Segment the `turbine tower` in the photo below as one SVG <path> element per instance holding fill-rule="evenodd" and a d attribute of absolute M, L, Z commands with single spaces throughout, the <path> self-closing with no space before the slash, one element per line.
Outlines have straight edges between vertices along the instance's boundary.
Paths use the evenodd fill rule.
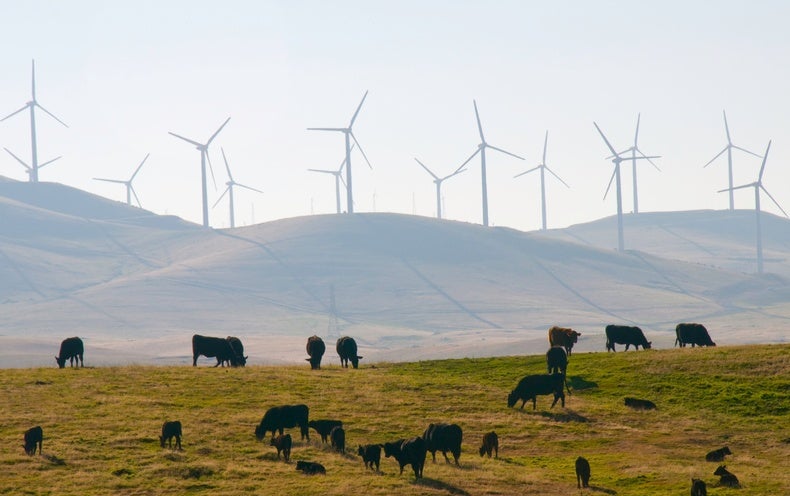
<path fill-rule="evenodd" d="M 723 111 L 724 122 L 728 144 L 707 163 L 702 167 L 705 168 L 709 165 L 725 152 L 727 152 L 728 164 L 728 179 L 729 177 L 728 187 L 724 191 L 729 191 L 729 209 L 734 210 L 733 178 L 732 155 L 732 149 L 736 149 L 744 152 L 759 158 L 762 158 L 758 154 L 733 144 L 732 142 L 725 111 Z"/>
<path fill-rule="evenodd" d="M 762 184 L 762 180 L 771 143 L 769 140 L 762 162 L 757 181 L 747 184 L 721 190 L 719 192 L 729 191 L 731 195 L 734 190 L 752 187 L 754 188 L 755 200 L 756 228 L 756 244 L 758 273 L 763 274 L 763 255 L 762 242 L 761 219 L 760 190 L 762 190 L 781 211 L 787 217 L 789 216 Z"/>
<path fill-rule="evenodd" d="M 542 230 L 547 230 L 546 200 L 545 189 L 545 170 L 550 173 L 564 185 L 569 188 L 569 185 L 564 181 L 546 165 L 546 156 L 548 133 L 548 129 L 545 133 L 542 163 L 537 166 L 524 172 L 515 175 L 514 178 L 520 177 L 536 170 L 540 170 L 541 201 L 542 225 Z"/>
<path fill-rule="evenodd" d="M 345 183 L 346 184 L 342 177 L 342 172 L 346 162 L 345 158 L 341 163 L 340 167 L 336 170 L 310 169 L 306 170 L 313 172 L 330 174 L 334 176 L 335 180 L 336 204 L 336 211 L 339 215 L 341 212 L 340 187 L 341 181 L 345 187 Z M 353 151 L 355 145 L 351 144 L 351 150 Z"/>
<path fill-rule="evenodd" d="M 28 173 L 30 182 L 38 182 L 38 173 L 39 169 L 55 161 L 60 157 L 53 159 L 42 164 L 38 164 L 37 141 L 35 114 L 35 108 L 37 107 L 68 129 L 66 124 L 38 103 L 36 96 L 35 73 L 35 62 L 33 59 L 32 64 L 32 99 L 26 103 L 23 107 L 0 120 L 1 122 L 27 109 L 31 110 L 30 111 L 31 147 L 32 153 L 32 158 L 31 165 L 28 165 L 7 149 L 5 150 L 26 168 Z"/>
<path fill-rule="evenodd" d="M 644 156 L 625 158 L 618 154 L 608 140 L 598 125 L 594 122 L 596 128 L 611 152 L 612 162 L 615 166 L 604 196 L 604 200 L 607 195 L 613 180 L 616 180 L 617 210 L 618 238 L 618 252 L 624 252 L 624 246 L 623 223 L 622 216 L 622 197 L 620 171 L 620 163 L 625 160 L 638 160 L 643 159 L 660 158 L 657 156 Z"/>
<path fill-rule="evenodd" d="M 151 154 L 149 152 L 145 157 L 128 180 L 125 181 L 123 180 L 100 178 L 93 178 L 94 180 L 114 183 L 123 184 L 126 186 L 127 200 L 127 205 L 132 205 L 131 200 L 133 194 L 137 202 L 139 207 L 141 207 L 141 203 L 133 187 L 132 182 L 137 174 Z"/>
<path fill-rule="evenodd" d="M 214 208 L 221 201 L 225 194 L 229 195 L 230 225 L 231 228 L 235 228 L 234 205 L 234 194 L 233 187 L 237 186 L 251 190 L 262 194 L 263 192 L 257 189 L 239 183 L 234 180 L 223 148 L 221 148 L 221 151 L 228 176 L 229 179 L 226 183 L 227 187 L 225 190 L 215 203 Z"/>
<path fill-rule="evenodd" d="M 455 170 L 459 171 L 479 153 L 481 157 L 482 192 L 483 226 L 489 226 L 488 213 L 488 197 L 487 188 L 486 165 L 486 147 L 514 157 L 524 161 L 524 158 L 515 154 L 489 144 L 485 140 L 479 115 L 475 99 L 473 101 L 478 128 L 481 141 L 476 151 L 463 163 Z"/>
<path fill-rule="evenodd" d="M 208 161 L 213 178 L 213 169 L 208 152 L 208 148 L 211 143 L 228 122 L 230 118 L 229 116 L 226 120 L 208 140 L 205 144 L 200 143 L 172 132 L 168 133 L 195 146 L 201 152 L 201 166 L 202 188 L 202 204 L 203 224 L 204 228 L 209 226 L 208 215 L 207 183 L 206 170 L 206 162 Z"/>
<path fill-rule="evenodd" d="M 349 123 L 348 127 L 342 128 L 306 128 L 309 130 L 342 132 L 345 136 L 345 143 L 346 157 L 345 161 L 346 169 L 347 210 L 348 213 L 353 213 L 353 207 L 352 172 L 350 156 L 351 152 L 351 139 L 359 149 L 368 165 L 372 169 L 371 165 L 361 146 L 353 133 L 353 125 L 367 96 L 368 92 L 367 90 L 353 115 Z"/>
<path fill-rule="evenodd" d="M 649 163 L 657 170 L 660 172 L 659 167 L 639 149 L 638 144 L 639 131 L 641 115 L 640 113 L 637 120 L 636 129 L 633 146 L 619 153 L 622 154 L 620 155 L 630 152 L 631 154 L 632 170 L 633 194 L 633 213 L 639 213 L 638 200 L 637 171 L 637 153 L 642 158 L 646 158 Z M 606 158 L 613 158 L 611 156 Z"/>
<path fill-rule="evenodd" d="M 440 178 L 435 174 L 426 166 L 419 160 L 415 157 L 415 161 L 424 169 L 434 178 L 434 182 L 436 186 L 437 218 L 442 220 L 441 186 L 444 181 L 452 177 L 465 171 L 467 169 L 458 169 L 454 172 L 444 177 Z"/>

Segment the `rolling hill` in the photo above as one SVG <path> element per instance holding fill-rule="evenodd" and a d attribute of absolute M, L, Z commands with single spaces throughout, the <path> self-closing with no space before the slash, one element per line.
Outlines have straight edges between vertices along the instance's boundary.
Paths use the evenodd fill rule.
<path fill-rule="evenodd" d="M 174 217 L 161 216 L 58 184 L 0 181 L 0 332 L 3 343 L 0 366 L 48 364 L 61 338 L 77 334 L 85 339 L 90 363 L 187 363 L 192 333 L 242 336 L 254 364 L 301 361 L 307 335 L 320 334 L 330 343 L 327 359 L 334 359 L 333 342 L 340 334 L 355 335 L 367 360 L 401 360 L 539 352 L 546 348 L 545 330 L 552 324 L 569 325 L 581 331 L 579 350 L 603 350 L 603 325 L 614 322 L 640 325 L 659 348 L 673 345 L 675 323 L 692 320 L 707 323 L 715 340 L 726 344 L 786 341 L 785 327 L 790 316 L 790 291 L 786 282 L 789 222 L 775 217 L 765 224 L 769 276 L 748 273 L 748 252 L 753 243 L 753 213 L 719 211 L 640 214 L 626 224 L 627 253 L 618 253 L 606 246 L 614 221 L 610 218 L 562 230 L 534 233 L 408 215 L 373 213 L 300 217 L 229 230 L 204 229 Z M 337 326 L 329 326 L 333 297 Z"/>

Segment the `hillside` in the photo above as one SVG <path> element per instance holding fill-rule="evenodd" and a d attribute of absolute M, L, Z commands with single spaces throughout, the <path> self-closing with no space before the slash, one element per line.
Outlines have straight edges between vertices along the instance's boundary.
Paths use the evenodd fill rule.
<path fill-rule="evenodd" d="M 640 325 L 657 347 L 671 347 L 677 321 L 703 321 L 720 344 L 783 342 L 790 311 L 790 289 L 782 275 L 757 276 L 720 265 L 700 262 L 683 249 L 664 244 L 660 250 L 631 250 L 622 254 L 558 232 L 533 233 L 397 214 L 322 215 L 288 219 L 231 230 L 207 230 L 172 217 L 163 217 L 57 184 L 4 182 L 0 184 L 0 262 L 1 366 L 48 365 L 62 338 L 77 334 L 85 339 L 90 364 L 188 362 L 192 333 L 241 336 L 249 349 L 252 363 L 301 362 L 306 336 L 320 334 L 331 344 L 341 333 L 356 336 L 365 357 L 380 360 L 408 360 L 442 357 L 486 356 L 543 351 L 546 329 L 553 324 L 573 326 L 582 332 L 579 350 L 603 350 L 603 326 L 613 322 Z M 691 212 L 641 216 L 665 227 L 667 219 L 701 226 L 706 224 L 747 222 L 729 212 Z M 701 228 L 688 236 L 701 246 L 717 246 L 721 237 Z M 590 225 L 590 233 L 606 231 L 606 219 Z M 765 231 L 790 230 L 778 218 Z M 333 296 L 338 326 L 329 327 Z M 707 248 L 712 253 L 729 253 L 729 247 Z M 745 234 L 737 245 L 744 249 L 751 242 Z"/>
<path fill-rule="evenodd" d="M 6 393 L 0 408 L 3 476 L 0 483 L 1 494 L 105 495 L 204 494 L 242 495 L 251 494 L 333 495 L 364 494 L 457 495 L 533 494 L 547 496 L 583 493 L 630 495 L 688 494 L 691 477 L 703 478 L 711 495 L 738 492 L 718 487 L 713 473 L 718 464 L 704 461 L 707 452 L 727 444 L 733 453 L 725 463 L 744 485 L 740 493 L 756 496 L 784 494 L 790 485 L 790 476 L 784 468 L 790 452 L 790 345 L 642 351 L 635 353 L 574 353 L 567 372 L 573 392 L 562 406 L 549 409 L 551 396 L 539 396 L 536 410 L 506 407 L 506 396 L 522 376 L 545 371 L 543 355 L 366 365 L 357 370 L 330 365 L 313 372 L 306 366 L 255 366 L 237 369 L 137 366 L 57 370 L 52 368 L 0 370 L 0 390 Z M 400 476 L 395 461 L 382 457 L 380 475 L 365 469 L 354 451 L 358 444 L 379 443 L 421 434 L 429 422 L 455 422 L 464 430 L 460 467 L 427 460 L 422 481 L 416 482 L 408 469 Z M 341 419 L 346 431 L 347 455 L 333 453 L 312 431 L 310 442 L 299 440 L 298 428 L 288 430 L 295 439 L 291 463 L 278 462 L 274 448 L 256 441 L 253 433 L 265 410 L 274 405 L 307 403 L 311 418 Z M 157 437 L 166 418 L 183 422 L 183 452 L 160 449 Z M 24 430 L 40 424 L 44 431 L 43 456 L 27 457 L 20 446 Z M 591 490 L 577 492 L 573 466 L 577 455 L 588 459 L 592 469 Z M 499 459 L 479 458 L 477 450 L 483 433 L 495 429 L 500 439 Z M 306 477 L 294 471 L 297 460 L 320 461 L 326 468 L 327 476 Z M 652 400 L 659 408 L 653 411 L 633 411 L 622 405 L 625 396 Z"/>

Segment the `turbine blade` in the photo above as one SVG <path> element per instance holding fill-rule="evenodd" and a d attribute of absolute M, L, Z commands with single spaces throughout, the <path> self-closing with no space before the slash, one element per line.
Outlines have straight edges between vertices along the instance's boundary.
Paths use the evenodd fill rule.
<path fill-rule="evenodd" d="M 618 156 L 618 154 L 612 146 L 598 125 L 594 121 L 594 124 L 599 133 L 603 139 L 605 143 L 610 150 L 611 152 L 614 156 Z"/>
<path fill-rule="evenodd" d="M 607 161 L 608 159 L 612 159 L 619 155 L 622 155 L 636 149 L 632 146 L 619 152 L 617 155 L 610 155 L 606 157 Z M 628 160 L 628 158 L 623 159 L 626 160 Z"/>
<path fill-rule="evenodd" d="M 148 153 L 139 165 L 129 180 L 130 183 L 135 177 L 146 161 L 149 158 L 150 154 L 151 153 Z"/>
<path fill-rule="evenodd" d="M 727 139 L 729 145 L 733 145 L 732 144 L 730 133 L 726 116 L 726 111 L 723 110 L 723 114 L 725 127 Z"/>
<path fill-rule="evenodd" d="M 35 73 L 35 61 L 36 60 L 32 59 L 31 80 L 31 89 L 32 101 L 35 102 L 36 98 L 36 94 Z"/>
<path fill-rule="evenodd" d="M 723 192 L 733 190 L 743 189 L 746 188 L 758 186 L 758 183 L 754 182 L 756 183 L 751 183 L 733 187 L 731 188 L 726 188 L 722 190 L 716 191 L 719 192 Z"/>
<path fill-rule="evenodd" d="M 217 205 L 228 192 L 232 186 L 229 185 L 225 190 L 220 196 L 217 201 L 213 204 L 212 208 L 215 208 Z"/>
<path fill-rule="evenodd" d="M 608 192 L 610 189 L 614 179 L 617 171 L 616 166 L 615 168 L 608 184 L 604 195 L 603 198 L 605 201 L 607 194 L 608 196 Z"/>
<path fill-rule="evenodd" d="M 543 153 L 542 164 L 545 165 L 546 159 L 547 146 L 548 134 L 548 129 L 545 134 L 544 143 Z"/>
<path fill-rule="evenodd" d="M 776 200 L 767 190 L 767 189 L 760 184 L 759 186 L 772 201 L 782 212 L 785 216 L 785 217 L 789 217 L 786 211 L 782 208 Z"/>
<path fill-rule="evenodd" d="M 8 115 L 2 119 L 0 119 L 0 122 L 4 121 L 17 114 L 25 110 L 29 107 L 29 104 L 25 104 L 23 107 L 16 111 Z"/>
<path fill-rule="evenodd" d="M 224 122 L 214 133 L 209 139 L 204 146 L 208 147 L 210 144 L 216 137 L 221 131 L 229 121 L 232 117 L 228 117 Z"/>
<path fill-rule="evenodd" d="M 762 180 L 762 176 L 763 176 L 767 160 L 767 158 L 771 145 L 771 140 L 769 140 L 762 163 L 758 177 L 758 181 L 757 181 L 761 186 Z"/>
<path fill-rule="evenodd" d="M 725 152 L 728 150 L 729 145 L 728 145 L 717 154 L 707 163 L 702 167 L 705 168 L 709 165 Z"/>
<path fill-rule="evenodd" d="M 369 161 L 364 151 L 354 135 L 353 132 L 349 133 L 356 144 L 361 153 L 369 167 L 372 171 L 372 166 Z"/>
<path fill-rule="evenodd" d="M 656 170 L 661 171 L 661 170 L 651 159 L 651 157 L 646 156 L 640 149 L 636 148 L 635 149 L 641 156 L 641 158 L 648 160 L 648 161 Z"/>
<path fill-rule="evenodd" d="M 570 186 L 564 181 L 555 173 L 547 166 L 546 165 L 545 169 L 549 172 L 557 179 L 563 184 L 567 187 L 570 188 Z"/>
<path fill-rule="evenodd" d="M 641 113 L 638 113 L 638 117 L 637 121 L 635 134 L 634 141 L 634 148 L 637 148 L 638 139 L 641 116 Z"/>
<path fill-rule="evenodd" d="M 512 156 L 521 160 L 525 160 L 523 157 L 507 151 L 498 147 L 486 144 L 485 146 L 505 154 Z"/>
<path fill-rule="evenodd" d="M 176 137 L 194 145 L 200 148 L 204 146 L 204 145 L 195 141 L 177 134 L 172 132 L 167 132 L 170 134 Z"/>
<path fill-rule="evenodd" d="M 762 158 L 762 156 L 749 150 L 743 148 L 739 146 L 733 145 L 732 144 L 732 148 L 734 148 L 752 155 L 759 158 Z"/>
<path fill-rule="evenodd" d="M 344 157 L 337 172 L 337 173 L 341 173 L 346 164 L 347 158 L 348 157 Z M 356 145 L 355 143 L 352 143 L 349 149 L 349 152 L 353 151 Z"/>
<path fill-rule="evenodd" d="M 477 106 L 475 100 L 473 100 L 474 109 L 479 132 L 482 144 L 486 142 L 484 136 Z"/>
<path fill-rule="evenodd" d="M 201 152 L 205 153 L 207 162 L 208 163 L 215 192 L 217 189 L 216 181 L 215 179 L 215 175 L 213 171 L 213 166 L 208 151 L 207 147 L 206 149 Z"/>
<path fill-rule="evenodd" d="M 532 168 L 526 171 L 520 173 L 514 176 L 514 178 L 518 178 L 518 177 L 522 176 L 539 169 L 543 166 L 541 165 Z"/>
<path fill-rule="evenodd" d="M 224 152 L 224 148 L 221 147 L 221 151 L 224 162 L 229 179 L 230 179 L 232 183 L 234 180 L 231 173 L 226 156 Z"/>
<path fill-rule="evenodd" d="M 479 152 L 480 154 L 481 147 L 477 147 L 479 148 L 467 159 L 455 170 L 458 171 L 462 169 L 467 165 L 465 164 L 469 163 Z"/>
<path fill-rule="evenodd" d="M 438 176 L 437 176 L 426 166 L 419 159 L 415 158 L 413 159 L 424 169 L 436 180 L 440 180 Z"/>
<path fill-rule="evenodd" d="M 61 120 L 42 106 L 36 102 L 34 102 L 34 105 L 41 109 L 43 111 L 54 119 L 65 127 L 67 128 L 70 127 Z"/>
<path fill-rule="evenodd" d="M 349 129 L 351 129 L 357 117 L 366 98 L 368 94 L 368 93 L 367 89 L 362 99 L 351 119 L 349 126 Z"/>
<path fill-rule="evenodd" d="M 260 190 L 243 184 L 237 183 L 235 183 L 236 186 L 250 190 L 256 192 L 263 194 L 264 192 Z"/>
<path fill-rule="evenodd" d="M 122 184 L 126 184 L 126 181 L 111 179 L 102 178 L 98 178 L 94 177 L 93 180 Z"/>
<path fill-rule="evenodd" d="M 52 163 L 61 158 L 63 157 L 61 156 L 59 156 L 43 163 L 38 166 L 39 169 L 43 168 L 43 167 Z"/>
<path fill-rule="evenodd" d="M 349 130 L 346 128 L 306 128 L 307 130 L 322 131 L 333 131 L 346 132 Z"/>
<path fill-rule="evenodd" d="M 307 170 L 309 171 L 322 173 L 335 174 L 335 171 L 326 170 L 314 169 L 308 168 Z"/>
<path fill-rule="evenodd" d="M 450 174 L 444 177 L 439 180 L 440 182 L 450 178 L 454 176 L 467 171 L 467 169 L 459 169 L 461 170 L 457 170 Z"/>
<path fill-rule="evenodd" d="M 32 168 L 7 148 L 4 147 L 4 150 L 8 153 L 14 158 L 22 165 L 28 170 L 32 170 Z"/>
<path fill-rule="evenodd" d="M 137 202 L 138 203 L 138 207 L 142 208 L 142 206 L 139 198 L 136 193 L 136 192 L 131 184 L 129 186 L 131 192 L 133 196 Z"/>

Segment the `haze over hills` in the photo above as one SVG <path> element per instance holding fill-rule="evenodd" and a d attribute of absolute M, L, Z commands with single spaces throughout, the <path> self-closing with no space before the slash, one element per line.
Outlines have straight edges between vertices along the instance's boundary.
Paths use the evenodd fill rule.
<path fill-rule="evenodd" d="M 290 362 L 303 359 L 306 336 L 316 333 L 330 345 L 325 360 L 336 364 L 333 342 L 341 334 L 355 336 L 367 360 L 410 360 L 433 357 L 472 356 L 544 352 L 547 328 L 554 324 L 571 326 L 582 332 L 579 350 L 604 350 L 603 327 L 609 323 L 638 324 L 657 347 L 669 347 L 674 342 L 674 325 L 681 321 L 704 321 L 718 343 L 785 342 L 790 311 L 788 221 L 771 216 L 764 224 L 768 276 L 749 274 L 749 253 L 753 258 L 753 212 L 706 211 L 640 214 L 626 218 L 626 254 L 608 248 L 615 236 L 614 217 L 557 231 L 530 233 L 409 215 L 372 213 L 299 217 L 230 230 L 208 230 L 174 217 L 161 216 L 58 184 L 0 181 L 0 341 L 0 366 L 50 365 L 62 337 L 83 336 L 89 364 L 132 362 L 189 363 L 191 334 L 242 337 L 252 363 Z M 329 327 L 333 294 L 338 327 Z"/>

